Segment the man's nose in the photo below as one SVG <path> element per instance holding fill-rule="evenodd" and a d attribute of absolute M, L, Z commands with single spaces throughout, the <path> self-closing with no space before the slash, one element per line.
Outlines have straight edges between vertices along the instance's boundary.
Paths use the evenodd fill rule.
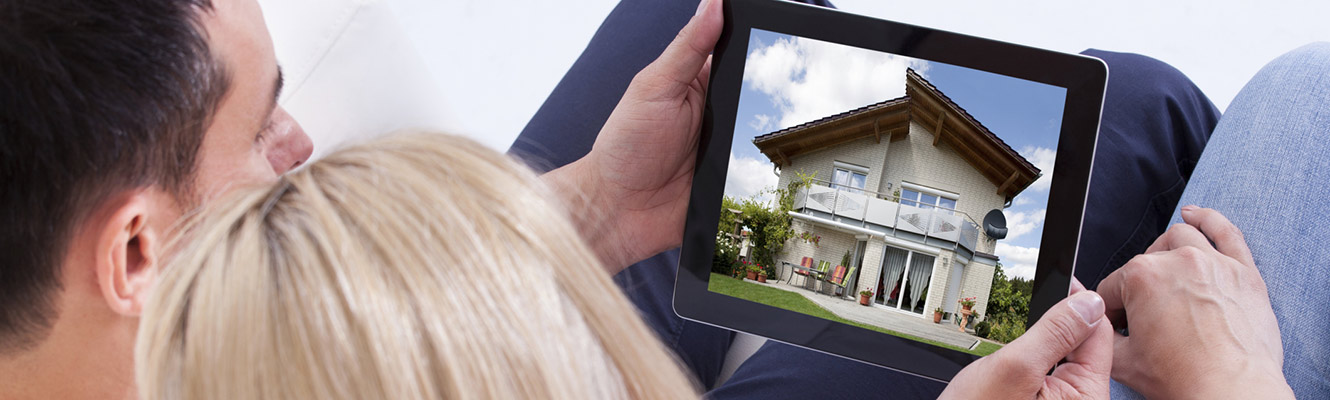
<path fill-rule="evenodd" d="M 272 130 L 270 134 L 269 148 L 266 153 L 271 166 L 276 174 L 281 175 L 303 164 L 311 156 L 313 149 L 312 141 L 299 124 L 282 107 L 277 107 L 274 111 Z"/>

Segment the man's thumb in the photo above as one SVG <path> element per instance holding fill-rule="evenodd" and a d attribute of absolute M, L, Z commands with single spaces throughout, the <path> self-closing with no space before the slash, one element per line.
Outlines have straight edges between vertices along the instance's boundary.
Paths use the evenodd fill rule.
<path fill-rule="evenodd" d="M 1085 340 L 1093 335 L 1094 329 L 1100 322 L 1104 314 L 1105 306 L 1103 300 L 1097 293 L 1090 291 L 1081 291 L 1063 300 L 1055 305 L 1035 324 L 1023 335 L 1000 350 L 1005 353 L 1017 355 L 1045 372 L 1081 345 Z"/>

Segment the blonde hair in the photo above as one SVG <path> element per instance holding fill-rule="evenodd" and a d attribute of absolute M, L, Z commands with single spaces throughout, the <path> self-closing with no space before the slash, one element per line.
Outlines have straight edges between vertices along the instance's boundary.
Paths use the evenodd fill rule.
<path fill-rule="evenodd" d="M 533 173 L 504 156 L 468 140 L 443 134 L 398 134 L 338 151 L 282 178 L 275 186 L 242 190 L 193 221 L 165 269 L 143 315 L 136 343 L 136 378 L 142 399 L 350 399 L 523 398 L 584 399 L 615 398 L 697 398 L 697 389 L 627 301 Z"/>

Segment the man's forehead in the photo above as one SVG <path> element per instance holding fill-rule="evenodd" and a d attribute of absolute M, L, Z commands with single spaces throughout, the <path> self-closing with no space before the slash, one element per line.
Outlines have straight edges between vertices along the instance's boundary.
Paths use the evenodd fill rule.
<path fill-rule="evenodd" d="M 229 68 L 236 68 L 235 62 L 271 60 L 273 52 L 273 45 L 259 5 L 256 0 L 213 0 L 213 10 L 204 13 L 201 17 L 210 48 L 213 54 L 221 59 L 226 60 Z"/>

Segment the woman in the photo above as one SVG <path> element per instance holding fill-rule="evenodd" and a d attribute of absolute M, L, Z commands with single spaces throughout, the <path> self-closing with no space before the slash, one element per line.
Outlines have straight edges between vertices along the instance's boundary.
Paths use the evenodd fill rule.
<path fill-rule="evenodd" d="M 239 399 L 628 398 L 695 398 L 697 390 L 628 303 L 532 173 L 507 158 L 466 139 L 434 134 L 405 134 L 344 149 L 282 178 L 276 186 L 242 190 L 196 219 L 169 263 L 142 318 L 136 349 L 137 383 L 143 399 Z"/>

